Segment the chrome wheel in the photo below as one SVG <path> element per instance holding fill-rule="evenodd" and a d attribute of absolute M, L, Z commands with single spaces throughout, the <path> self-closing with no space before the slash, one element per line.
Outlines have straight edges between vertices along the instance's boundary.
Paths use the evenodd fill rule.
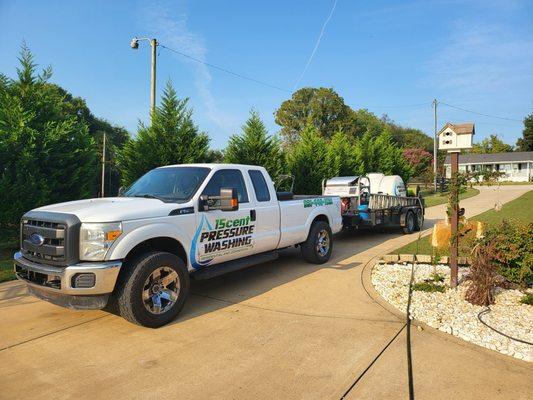
<path fill-rule="evenodd" d="M 318 238 L 316 248 L 317 251 L 320 256 L 323 257 L 329 252 L 330 244 L 330 239 L 327 230 L 323 229 L 318 233 Z"/>
<path fill-rule="evenodd" d="M 144 306 L 151 314 L 162 314 L 169 310 L 177 301 L 180 290 L 180 284 L 179 277 L 176 271 L 169 267 L 160 267 L 155 269 L 146 280 L 143 286 L 142 298 Z"/>

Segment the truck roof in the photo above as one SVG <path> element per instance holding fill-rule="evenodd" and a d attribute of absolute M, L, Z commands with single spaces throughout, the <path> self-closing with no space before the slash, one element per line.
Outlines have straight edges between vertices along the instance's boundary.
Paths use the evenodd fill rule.
<path fill-rule="evenodd" d="M 256 165 L 235 164 L 223 163 L 191 163 L 189 164 L 179 164 L 169 165 L 158 167 L 159 168 L 182 167 L 200 167 L 215 168 L 219 167 L 230 168 L 264 168 L 264 167 Z"/>

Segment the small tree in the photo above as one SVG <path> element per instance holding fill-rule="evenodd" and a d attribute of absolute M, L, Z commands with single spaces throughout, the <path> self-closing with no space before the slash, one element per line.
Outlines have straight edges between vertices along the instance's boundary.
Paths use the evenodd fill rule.
<path fill-rule="evenodd" d="M 224 161 L 230 163 L 257 165 L 265 167 L 274 181 L 283 172 L 284 156 L 282 152 L 279 140 L 276 136 L 269 136 L 266 128 L 258 113 L 252 109 L 249 118 L 243 127 L 241 135 L 234 135 L 230 137 L 228 145 L 224 153 Z"/>
<path fill-rule="evenodd" d="M 413 176 L 423 178 L 431 168 L 433 158 L 432 154 L 425 150 L 420 148 L 409 148 L 403 150 L 403 155 L 407 162 L 411 168 Z"/>
<path fill-rule="evenodd" d="M 518 151 L 533 151 L 533 114 L 529 114 L 524 120 L 524 128 L 522 134 L 522 138 L 519 138 L 516 144 Z"/>
<path fill-rule="evenodd" d="M 492 153 L 509 152 L 513 152 L 513 147 L 510 145 L 503 142 L 497 135 L 493 134 L 484 139 L 479 143 L 474 144 L 471 153 Z"/>
<path fill-rule="evenodd" d="M 300 139 L 294 147 L 288 157 L 288 163 L 290 172 L 295 176 L 295 192 L 303 194 L 317 194 L 321 192 L 321 182 L 327 176 L 328 170 L 326 160 L 327 154 L 326 147 L 327 145 L 325 141 L 318 133 L 312 124 L 308 124 L 301 133 Z"/>
<path fill-rule="evenodd" d="M 119 155 L 119 162 L 122 172 L 122 185 L 129 185 L 145 173 L 154 168 L 165 165 L 186 163 L 203 162 L 209 158 L 209 137 L 204 133 L 199 132 L 198 127 L 192 122 L 192 111 L 187 108 L 188 99 L 178 99 L 176 92 L 169 80 L 163 93 L 161 104 L 155 111 L 152 117 L 152 124 L 148 127 L 141 123 L 136 138 L 128 141 Z"/>

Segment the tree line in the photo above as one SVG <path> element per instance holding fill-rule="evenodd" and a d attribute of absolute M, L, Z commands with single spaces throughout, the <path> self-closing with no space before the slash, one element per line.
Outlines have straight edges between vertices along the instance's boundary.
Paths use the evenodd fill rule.
<path fill-rule="evenodd" d="M 22 214 L 27 210 L 46 204 L 98 196 L 102 139 L 106 134 L 106 195 L 116 195 L 120 186 L 128 186 L 149 170 L 162 165 L 201 162 L 221 162 L 263 165 L 276 181 L 285 174 L 295 175 L 295 191 L 304 194 L 319 194 L 322 179 L 333 176 L 362 174 L 373 171 L 399 175 L 406 180 L 413 176 L 421 176 L 430 171 L 432 139 L 419 130 L 399 126 L 385 116 L 380 118 L 364 109 L 352 110 L 332 88 L 304 88 L 297 91 L 276 110 L 275 121 L 281 128 L 279 135 L 269 133 L 258 112 L 253 110 L 239 133 L 230 136 L 225 150 L 211 149 L 209 136 L 196 125 L 187 99 L 180 99 L 171 83 L 167 83 L 149 126 L 140 122 L 136 135 L 132 136 L 123 128 L 94 116 L 82 98 L 75 97 L 59 86 L 50 82 L 52 71 L 49 67 L 39 72 L 30 49 L 23 45 L 16 77 L 12 79 L 0 73 L 0 192 L 3 198 L 0 213 L 0 237 L 4 232 L 15 232 Z"/>

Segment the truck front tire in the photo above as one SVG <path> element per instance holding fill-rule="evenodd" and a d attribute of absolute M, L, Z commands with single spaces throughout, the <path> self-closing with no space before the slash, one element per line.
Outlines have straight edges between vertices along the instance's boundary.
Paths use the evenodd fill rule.
<path fill-rule="evenodd" d="M 189 276 L 186 265 L 180 258 L 173 254 L 165 252 L 150 252 L 134 260 L 120 279 L 117 294 L 118 308 L 121 316 L 132 323 L 152 328 L 160 327 L 174 320 L 181 310 L 187 298 L 189 289 Z"/>
<path fill-rule="evenodd" d="M 301 252 L 302 256 L 306 261 L 317 264 L 322 264 L 328 261 L 330 258 L 333 248 L 332 232 L 329 224 L 323 221 L 315 221 L 311 226 L 307 240 L 301 244 Z"/>

